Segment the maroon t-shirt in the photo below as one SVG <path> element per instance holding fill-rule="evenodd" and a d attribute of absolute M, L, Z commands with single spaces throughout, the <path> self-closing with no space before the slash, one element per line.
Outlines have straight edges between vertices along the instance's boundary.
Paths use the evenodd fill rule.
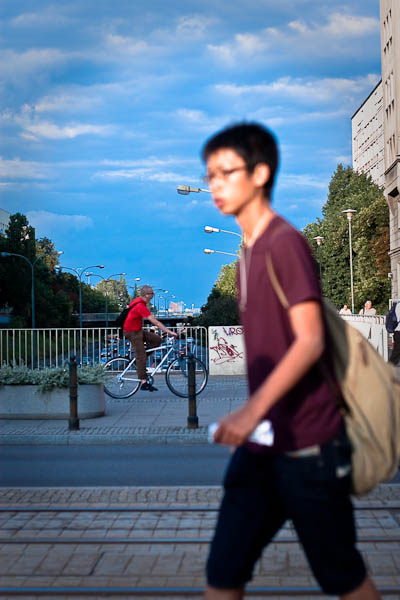
<path fill-rule="evenodd" d="M 315 264 L 308 243 L 299 232 L 281 217 L 276 216 L 251 248 L 245 248 L 243 257 L 247 268 L 247 302 L 240 312 L 244 331 L 250 393 L 254 393 L 284 356 L 294 339 L 287 311 L 282 305 L 269 278 L 266 257 L 270 255 L 275 273 L 291 307 L 304 301 L 313 300 L 320 302 L 322 298 Z M 338 433 L 342 425 L 342 418 L 338 409 L 336 400 L 318 369 L 315 365 L 297 384 L 292 390 L 281 398 L 264 416 L 271 421 L 274 431 L 274 446 L 268 447 L 248 443 L 248 448 L 269 453 L 281 453 L 327 442 Z M 239 301 L 244 299 L 244 287 L 240 283 L 239 272 Z"/>

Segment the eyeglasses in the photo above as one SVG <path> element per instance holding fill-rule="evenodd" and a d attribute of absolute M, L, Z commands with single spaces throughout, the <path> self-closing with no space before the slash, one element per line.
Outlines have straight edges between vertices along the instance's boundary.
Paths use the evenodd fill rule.
<path fill-rule="evenodd" d="M 221 169 L 217 171 L 214 173 L 210 173 L 206 175 L 203 177 L 203 181 L 208 184 L 210 184 L 213 180 L 217 178 L 226 181 L 230 175 L 238 171 L 243 170 L 248 170 L 248 166 L 247 165 L 243 165 L 230 169 Z"/>

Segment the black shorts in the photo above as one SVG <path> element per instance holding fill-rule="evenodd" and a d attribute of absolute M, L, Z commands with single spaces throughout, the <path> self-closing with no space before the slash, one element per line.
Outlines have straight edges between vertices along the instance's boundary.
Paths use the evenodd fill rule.
<path fill-rule="evenodd" d="M 207 564 L 207 578 L 209 585 L 218 588 L 241 588 L 251 579 L 254 566 L 265 548 L 287 519 L 291 519 L 314 575 L 325 594 L 340 595 L 353 591 L 365 580 L 366 572 L 362 557 L 356 548 L 356 537 L 352 504 L 350 498 L 350 468 L 351 448 L 345 435 L 322 446 L 320 454 L 300 458 L 284 455 L 273 457 L 254 453 L 244 447 L 238 448 L 232 456 L 224 482 L 225 492 Z"/>

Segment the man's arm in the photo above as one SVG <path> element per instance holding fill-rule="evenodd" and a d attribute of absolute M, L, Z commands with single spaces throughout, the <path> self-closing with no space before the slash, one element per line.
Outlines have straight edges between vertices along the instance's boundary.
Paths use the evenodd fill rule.
<path fill-rule="evenodd" d="M 289 309 L 289 317 L 294 336 L 294 341 L 286 353 L 259 389 L 248 400 L 245 405 L 222 419 L 214 436 L 216 442 L 235 446 L 242 445 L 271 407 L 284 395 L 292 389 L 320 357 L 324 349 L 324 331 L 320 304 L 315 301 L 308 301 L 295 305 Z"/>
<path fill-rule="evenodd" d="M 149 315 L 147 318 L 152 324 L 156 326 L 163 331 L 169 334 L 170 336 L 177 337 L 177 333 L 172 331 L 169 329 L 162 323 L 156 319 L 153 315 Z"/>

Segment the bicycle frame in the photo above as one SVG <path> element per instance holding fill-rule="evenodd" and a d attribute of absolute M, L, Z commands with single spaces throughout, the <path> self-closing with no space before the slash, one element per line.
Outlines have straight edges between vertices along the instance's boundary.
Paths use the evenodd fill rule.
<path fill-rule="evenodd" d="M 179 350 L 174 348 L 174 342 L 163 346 L 162 345 L 157 347 L 146 350 L 146 354 L 149 355 L 154 352 L 158 350 L 164 350 L 167 348 L 169 348 L 167 353 L 163 357 L 158 365 L 157 365 L 148 372 L 148 376 L 152 377 L 161 370 L 162 365 L 163 365 L 172 352 L 175 352 L 176 358 L 180 359 Z M 135 363 L 136 357 L 133 357 L 129 362 L 127 366 L 124 370 L 118 377 L 120 380 L 123 379 L 136 382 L 142 381 L 138 378 L 134 378 L 125 375 L 130 370 L 131 365 Z"/>

